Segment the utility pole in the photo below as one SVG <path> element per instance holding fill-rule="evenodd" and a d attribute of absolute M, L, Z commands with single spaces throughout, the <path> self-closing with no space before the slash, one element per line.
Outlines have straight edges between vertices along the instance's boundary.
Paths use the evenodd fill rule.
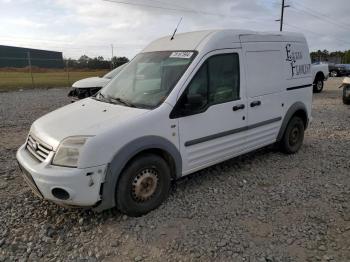
<path fill-rule="evenodd" d="M 112 58 L 113 60 L 114 54 L 114 47 L 112 43 L 111 46 L 111 55 L 112 53 L 111 60 L 111 67 L 113 70 L 114 67 L 113 62 Z"/>
<path fill-rule="evenodd" d="M 66 70 L 67 74 L 68 86 L 71 86 L 70 81 L 69 65 L 69 63 L 68 58 L 66 61 Z"/>
<path fill-rule="evenodd" d="M 280 19 L 275 20 L 275 21 L 279 21 L 280 23 L 280 31 L 283 31 L 283 25 L 284 13 L 284 9 L 288 7 L 290 7 L 290 5 L 285 5 L 285 0 L 282 0 L 281 11 L 281 15 Z"/>
<path fill-rule="evenodd" d="M 28 50 L 27 54 L 28 64 L 30 72 L 32 84 L 32 88 L 35 88 L 34 78 L 33 77 L 32 67 L 30 53 Z"/>

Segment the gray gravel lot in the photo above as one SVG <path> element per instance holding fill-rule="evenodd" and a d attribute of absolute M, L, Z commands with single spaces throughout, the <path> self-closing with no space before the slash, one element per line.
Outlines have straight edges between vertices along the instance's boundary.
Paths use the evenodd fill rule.
<path fill-rule="evenodd" d="M 98 214 L 77 209 L 69 210 L 41 200 L 34 196 L 24 182 L 16 165 L 15 156 L 16 149 L 22 144 L 33 120 L 44 114 L 69 102 L 66 97 L 67 89 L 31 90 L 20 92 L 0 93 L 0 261 L 101 261 L 300 261 L 350 261 L 350 107 L 342 104 L 341 91 L 336 88 L 342 79 L 329 79 L 323 93 L 314 95 L 313 108 L 313 121 L 306 133 L 304 144 L 300 152 L 294 155 L 285 155 L 268 148 L 256 151 L 211 167 L 182 179 L 175 184 L 170 197 L 160 208 L 140 218 L 127 218 L 114 209 Z"/>

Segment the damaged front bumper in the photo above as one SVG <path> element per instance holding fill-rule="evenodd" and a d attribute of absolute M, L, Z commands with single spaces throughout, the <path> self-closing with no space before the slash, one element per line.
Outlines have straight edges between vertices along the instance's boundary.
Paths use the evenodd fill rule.
<path fill-rule="evenodd" d="M 31 155 L 29 151 L 26 151 L 25 144 L 18 149 L 16 156 L 24 177 L 24 178 L 36 195 L 45 199 L 67 206 L 72 206 L 91 207 L 96 205 L 101 199 L 100 193 L 101 185 L 104 181 L 107 165 L 102 165 L 94 167 L 79 169 L 81 168 L 76 168 L 62 167 L 51 165 L 53 154 L 49 157 L 44 162 L 40 162 Z"/>

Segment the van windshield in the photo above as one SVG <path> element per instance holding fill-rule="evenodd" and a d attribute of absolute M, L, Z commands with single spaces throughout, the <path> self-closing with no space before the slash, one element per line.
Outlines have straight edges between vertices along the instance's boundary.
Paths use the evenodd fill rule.
<path fill-rule="evenodd" d="M 116 103 L 123 104 L 129 106 L 144 108 L 154 108 L 161 104 L 166 98 L 193 60 L 196 54 L 194 51 L 179 52 L 173 51 L 158 51 L 158 52 L 139 53 L 112 81 L 97 94 L 96 99 Z"/>
<path fill-rule="evenodd" d="M 125 66 L 127 64 L 124 64 L 120 66 L 109 72 L 103 76 L 104 78 L 111 79 L 115 77 Z"/>

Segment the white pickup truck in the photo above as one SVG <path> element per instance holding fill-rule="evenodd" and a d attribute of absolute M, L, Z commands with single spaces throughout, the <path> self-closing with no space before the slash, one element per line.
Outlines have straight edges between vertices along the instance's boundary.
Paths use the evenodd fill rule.
<path fill-rule="evenodd" d="M 312 64 L 313 85 L 313 91 L 314 93 L 318 93 L 322 92 L 324 85 L 324 80 L 325 82 L 328 78 L 329 74 L 329 69 L 328 64 L 325 64 L 319 63 L 317 64 Z"/>

